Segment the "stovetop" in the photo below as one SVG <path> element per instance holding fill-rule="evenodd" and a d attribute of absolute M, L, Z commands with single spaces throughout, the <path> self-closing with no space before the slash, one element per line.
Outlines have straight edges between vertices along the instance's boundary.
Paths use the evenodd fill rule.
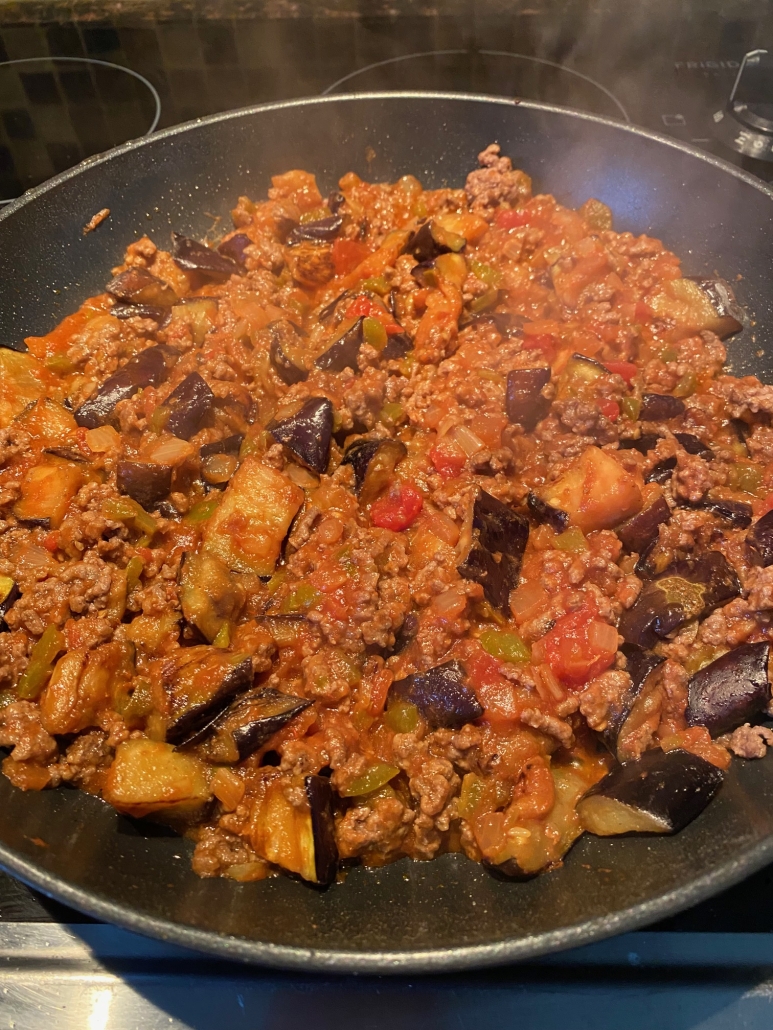
<path fill-rule="evenodd" d="M 10 199 L 88 156 L 147 132 L 207 114 L 271 100 L 352 91 L 416 88 L 490 93 L 562 104 L 631 122 L 693 144 L 773 182 L 773 162 L 757 159 L 773 137 L 773 72 L 761 57 L 734 95 L 741 120 L 751 112 L 763 125 L 763 143 L 728 121 L 728 102 L 746 53 L 773 47 L 773 5 L 763 0 L 481 0 L 450 0 L 436 5 L 420 0 L 165 0 L 15 0 L 0 5 L 0 117 L 0 199 Z M 304 1021 L 316 1027 L 478 1027 L 483 1023 L 565 1028 L 567 1021 L 600 1027 L 770 1027 L 773 994 L 773 872 L 772 866 L 720 896 L 650 929 L 523 966 L 451 977 L 348 980 L 246 971 L 96 923 L 0 874 L 0 1026 L 106 1028 L 295 1027 Z"/>

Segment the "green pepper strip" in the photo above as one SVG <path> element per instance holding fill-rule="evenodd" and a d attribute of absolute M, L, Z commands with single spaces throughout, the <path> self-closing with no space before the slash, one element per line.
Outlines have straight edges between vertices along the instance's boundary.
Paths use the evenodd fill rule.
<path fill-rule="evenodd" d="M 17 687 L 17 694 L 19 698 L 30 700 L 35 699 L 39 694 L 51 673 L 56 658 L 59 652 L 65 649 L 65 639 L 63 634 L 54 624 L 50 624 L 35 645 L 32 650 L 27 668 L 20 678 Z"/>

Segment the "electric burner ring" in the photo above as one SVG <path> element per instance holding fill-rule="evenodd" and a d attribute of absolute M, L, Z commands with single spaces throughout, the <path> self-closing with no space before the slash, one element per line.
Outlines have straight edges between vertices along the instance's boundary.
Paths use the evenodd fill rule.
<path fill-rule="evenodd" d="M 14 59 L 0 62 L 0 68 L 23 64 L 32 64 L 44 62 L 53 64 L 60 62 L 95 65 L 126 73 L 142 83 L 150 92 L 154 99 L 155 111 L 150 126 L 142 136 L 151 135 L 158 126 L 161 115 L 161 99 L 159 93 L 150 81 L 144 76 L 130 68 L 110 62 L 89 58 L 58 56 L 49 55 L 40 57 Z M 15 198 L 0 200 L 0 205 L 6 205 L 14 202 Z"/>
<path fill-rule="evenodd" d="M 547 59 L 506 51 L 484 49 L 480 50 L 449 49 L 445 50 L 430 51 L 407 54 L 372 63 L 347 74 L 334 82 L 321 92 L 321 96 L 330 95 L 341 85 L 369 70 L 414 59 L 438 56 L 461 56 L 466 54 L 487 57 L 510 57 L 559 70 L 580 79 L 601 91 L 616 107 L 620 112 L 624 121 L 630 124 L 631 120 L 626 109 L 617 97 L 601 83 L 589 76 L 572 68 Z"/>

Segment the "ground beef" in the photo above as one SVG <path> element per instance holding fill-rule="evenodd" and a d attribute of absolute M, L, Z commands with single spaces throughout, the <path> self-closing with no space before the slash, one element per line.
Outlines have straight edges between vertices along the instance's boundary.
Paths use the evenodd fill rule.
<path fill-rule="evenodd" d="M 193 869 L 199 876 L 207 878 L 223 875 L 231 866 L 252 863 L 263 864 L 244 837 L 229 832 L 219 827 L 206 827 L 201 833 L 195 847 L 192 862 Z"/>
<path fill-rule="evenodd" d="M 487 214 L 495 210 L 503 203 L 513 207 L 531 197 L 531 180 L 524 172 L 513 170 L 511 159 L 501 156 L 501 148 L 496 144 L 491 144 L 478 155 L 479 169 L 469 173 L 464 187 L 471 209 L 476 212 Z"/>
<path fill-rule="evenodd" d="M 369 805 L 362 805 L 349 809 L 336 826 L 336 838 L 341 858 L 351 858 L 360 856 L 366 852 L 373 858 L 384 860 L 399 849 L 416 817 L 412 809 L 395 796 L 377 798 Z"/>
<path fill-rule="evenodd" d="M 525 708 L 520 715 L 520 721 L 526 725 L 556 739 L 563 747 L 570 747 L 574 741 L 574 734 L 570 724 L 564 720 L 547 714 L 535 708 Z"/>
<path fill-rule="evenodd" d="M 93 730 L 80 736 L 68 747 L 64 757 L 57 763 L 49 767 L 53 787 L 62 781 L 88 789 L 109 766 L 112 760 L 114 752 L 113 748 L 108 742 L 108 734 L 101 730 Z"/>
<path fill-rule="evenodd" d="M 773 731 L 763 726 L 752 726 L 748 723 L 719 738 L 718 742 L 730 749 L 736 755 L 746 759 L 765 758 L 767 751 L 767 747 L 773 744 Z"/>
<path fill-rule="evenodd" d="M 765 568 L 761 567 L 754 567 L 750 568 L 745 580 L 745 589 L 747 593 L 748 608 L 753 612 L 773 610 L 773 566 Z"/>
<path fill-rule="evenodd" d="M 620 707 L 622 699 L 631 686 L 631 678 L 625 671 L 613 670 L 603 673 L 590 681 L 579 695 L 579 710 L 591 728 L 600 732 L 606 729 L 611 711 Z"/>
<path fill-rule="evenodd" d="M 36 704 L 28 701 L 17 701 L 5 706 L 0 712 L 0 746 L 14 748 L 10 755 L 15 762 L 31 761 L 44 762 L 57 752 L 56 740 L 41 727 L 40 710 Z"/>

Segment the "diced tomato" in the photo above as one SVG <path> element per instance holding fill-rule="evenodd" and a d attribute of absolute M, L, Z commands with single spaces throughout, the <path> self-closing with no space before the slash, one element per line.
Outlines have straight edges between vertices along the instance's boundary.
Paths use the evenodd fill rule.
<path fill-rule="evenodd" d="M 58 531 L 52 531 L 46 535 L 43 541 L 43 545 L 49 552 L 53 553 L 57 550 L 58 546 L 59 535 Z"/>
<path fill-rule="evenodd" d="M 369 248 L 359 241 L 342 238 L 335 240 L 332 247 L 331 254 L 336 276 L 345 275 L 354 270 L 370 253 Z"/>
<path fill-rule="evenodd" d="M 619 417 L 620 411 L 619 405 L 613 400 L 609 398 L 603 398 L 598 401 L 598 406 L 603 415 L 612 421 L 616 421 Z"/>
<path fill-rule="evenodd" d="M 371 522 L 376 526 L 397 532 L 409 528 L 417 518 L 423 507 L 423 497 L 414 486 L 408 482 L 398 481 L 392 486 L 387 494 L 374 502 L 370 510 Z"/>
<path fill-rule="evenodd" d="M 617 650 L 617 633 L 614 628 L 598 619 L 597 614 L 593 609 L 586 607 L 565 615 L 558 619 L 553 627 L 540 642 L 547 663 L 555 675 L 565 684 L 571 687 L 579 687 L 608 668 L 614 660 Z"/>
<path fill-rule="evenodd" d="M 498 228 L 509 230 L 527 225 L 530 220 L 530 213 L 523 209 L 518 209 L 514 210 L 500 210 L 495 217 L 495 223 Z"/>
<path fill-rule="evenodd" d="M 548 361 L 552 361 L 555 357 L 559 344 L 559 340 L 551 334 L 545 333 L 541 333 L 532 335 L 528 334 L 524 336 L 524 341 L 523 345 L 525 349 L 534 349 L 542 351 Z"/>
<path fill-rule="evenodd" d="M 642 301 L 637 301 L 635 308 L 635 319 L 639 322 L 646 322 L 652 320 L 653 316 L 653 312 L 646 303 Z"/>
<path fill-rule="evenodd" d="M 620 375 L 629 385 L 637 372 L 637 367 L 634 363 L 626 361 L 607 361 L 603 363 L 611 373 Z"/>
<path fill-rule="evenodd" d="M 463 450 L 455 442 L 444 439 L 441 443 L 434 446 L 428 454 L 435 468 L 443 478 L 453 478 L 460 474 L 466 463 L 467 458 Z"/>
<path fill-rule="evenodd" d="M 372 317 L 378 319 L 384 326 L 388 335 L 393 335 L 403 332 L 402 328 L 392 317 L 386 309 L 372 298 L 364 294 L 356 297 L 348 306 L 345 312 L 345 318 Z"/>

